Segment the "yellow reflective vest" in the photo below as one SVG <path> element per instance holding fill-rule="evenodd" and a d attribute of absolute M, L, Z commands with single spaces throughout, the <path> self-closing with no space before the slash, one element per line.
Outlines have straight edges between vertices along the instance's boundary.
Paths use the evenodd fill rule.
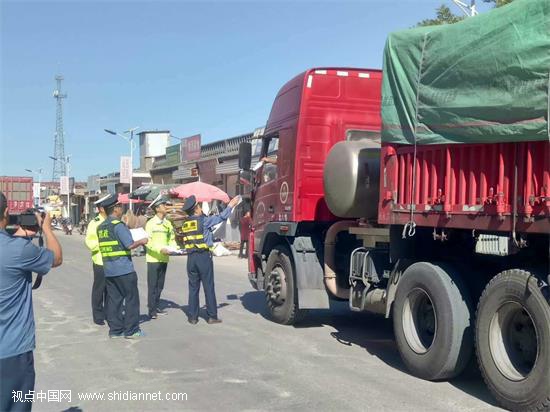
<path fill-rule="evenodd" d="M 85 241 L 86 246 L 90 249 L 93 263 L 97 265 L 103 265 L 102 257 L 99 248 L 99 242 L 97 234 L 97 228 L 105 219 L 101 215 L 97 215 L 96 217 L 89 222 L 87 229 Z"/>
<path fill-rule="evenodd" d="M 167 218 L 161 219 L 156 215 L 148 221 L 145 228 L 149 238 L 149 240 L 146 246 L 146 262 L 156 263 L 157 262 L 162 262 L 164 263 L 169 261 L 169 256 L 161 253 L 161 249 L 168 247 L 178 248 L 178 246 L 175 240 L 175 235 L 172 223 Z"/>

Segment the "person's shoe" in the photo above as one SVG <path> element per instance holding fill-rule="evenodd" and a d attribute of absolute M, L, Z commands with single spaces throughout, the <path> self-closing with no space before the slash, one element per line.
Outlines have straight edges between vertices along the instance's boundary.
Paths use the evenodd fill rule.
<path fill-rule="evenodd" d="M 188 318 L 188 322 L 193 325 L 197 324 L 198 323 L 198 319 Z"/>
<path fill-rule="evenodd" d="M 167 315 L 168 313 L 167 311 L 159 308 L 158 307 L 157 311 L 156 311 L 158 315 Z"/>
<path fill-rule="evenodd" d="M 105 321 L 103 320 L 94 320 L 94 323 L 97 325 L 101 326 L 105 325 Z"/>
<path fill-rule="evenodd" d="M 218 318 L 209 318 L 207 321 L 208 324 L 217 324 L 222 323 L 222 320 Z"/>
<path fill-rule="evenodd" d="M 125 337 L 123 333 L 117 334 L 113 334 L 109 333 L 109 338 L 112 339 L 117 339 Z"/>
<path fill-rule="evenodd" d="M 141 330 L 140 330 L 131 335 L 125 336 L 126 339 L 139 339 L 147 335 Z"/>
<path fill-rule="evenodd" d="M 157 319 L 157 313 L 151 313 L 150 315 L 149 313 L 149 318 L 152 319 Z"/>

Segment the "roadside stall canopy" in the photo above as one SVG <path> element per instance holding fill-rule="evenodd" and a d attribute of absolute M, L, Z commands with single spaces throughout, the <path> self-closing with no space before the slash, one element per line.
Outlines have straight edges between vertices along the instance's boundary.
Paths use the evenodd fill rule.
<path fill-rule="evenodd" d="M 186 198 L 192 195 L 195 196 L 197 201 L 202 202 L 204 201 L 209 202 L 213 200 L 219 200 L 227 203 L 230 200 L 228 195 L 222 190 L 215 186 L 202 182 L 191 182 L 193 183 L 183 184 L 178 186 L 170 190 L 171 195 L 181 198 Z"/>
<path fill-rule="evenodd" d="M 169 194 L 170 189 L 177 185 L 143 185 L 138 188 L 131 193 L 130 198 L 143 200 L 147 202 L 153 201 L 160 193 L 165 194 Z"/>
<path fill-rule="evenodd" d="M 455 24 L 417 28 L 391 34 L 387 41 L 384 54 L 384 72 L 382 88 L 382 141 L 388 143 L 413 144 L 483 143 L 549 140 L 550 36 L 550 0 L 516 0 L 510 4 Z"/>

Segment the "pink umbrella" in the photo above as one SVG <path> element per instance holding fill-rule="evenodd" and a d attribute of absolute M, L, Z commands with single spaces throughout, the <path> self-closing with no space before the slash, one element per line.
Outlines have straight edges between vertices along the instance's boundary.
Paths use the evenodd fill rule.
<path fill-rule="evenodd" d="M 228 195 L 223 191 L 217 187 L 212 185 L 201 182 L 194 182 L 192 183 L 183 184 L 172 189 L 170 189 L 170 193 L 180 198 L 186 198 L 192 195 L 196 197 L 197 201 L 205 201 L 220 200 L 227 203 L 230 200 Z"/>
<path fill-rule="evenodd" d="M 128 204 L 130 203 L 129 194 L 125 193 L 126 194 L 119 194 L 118 197 L 118 202 L 122 204 Z M 143 201 L 142 200 L 138 200 L 132 199 L 132 203 L 143 203 Z"/>

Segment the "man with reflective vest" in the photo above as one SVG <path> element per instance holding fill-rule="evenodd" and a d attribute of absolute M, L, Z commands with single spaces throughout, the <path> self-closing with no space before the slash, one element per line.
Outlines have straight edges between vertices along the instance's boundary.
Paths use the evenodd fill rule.
<path fill-rule="evenodd" d="M 100 325 L 104 325 L 106 317 L 105 305 L 107 300 L 103 262 L 101 256 L 97 234 L 97 227 L 105 220 L 106 216 L 103 206 L 101 205 L 103 201 L 107 199 L 110 195 L 106 195 L 94 203 L 98 210 L 98 215 L 88 223 L 85 241 L 86 246 L 90 249 L 93 266 L 93 272 L 94 278 L 93 282 L 91 298 L 92 314 L 94 323 Z"/>
<path fill-rule="evenodd" d="M 199 308 L 199 298 L 200 284 L 202 283 L 204 290 L 208 317 L 206 321 L 210 324 L 222 323 L 217 314 L 217 305 L 215 292 L 213 262 L 211 251 L 213 244 L 213 235 L 212 230 L 214 226 L 228 219 L 233 209 L 240 201 L 239 195 L 232 199 L 225 210 L 220 214 L 207 217 L 203 214 L 201 206 L 196 200 L 195 196 L 190 196 L 186 200 L 182 209 L 189 216 L 183 224 L 182 229 L 184 235 L 185 249 L 188 253 L 187 262 L 188 281 L 189 285 L 188 316 L 189 323 L 198 324 Z"/>
<path fill-rule="evenodd" d="M 102 205 L 107 215 L 106 219 L 98 226 L 97 231 L 100 252 L 102 257 L 107 290 L 107 320 L 109 327 L 109 337 L 114 338 L 124 337 L 128 339 L 139 338 L 144 335 L 139 327 L 139 293 L 137 285 L 137 276 L 131 258 L 131 250 L 147 243 L 147 239 L 133 240 L 130 231 L 121 220 L 123 212 L 122 205 L 118 203 L 118 195 L 114 194 L 103 201 Z"/>
<path fill-rule="evenodd" d="M 145 227 L 149 240 L 146 247 L 147 276 L 148 292 L 148 300 L 149 318 L 156 319 L 158 315 L 163 315 L 168 313 L 160 307 L 160 297 L 164 286 L 170 250 L 179 249 L 175 239 L 175 235 L 172 223 L 166 218 L 167 210 L 166 205 L 170 203 L 167 197 L 160 195 L 149 206 L 156 214 L 147 223 Z"/>

